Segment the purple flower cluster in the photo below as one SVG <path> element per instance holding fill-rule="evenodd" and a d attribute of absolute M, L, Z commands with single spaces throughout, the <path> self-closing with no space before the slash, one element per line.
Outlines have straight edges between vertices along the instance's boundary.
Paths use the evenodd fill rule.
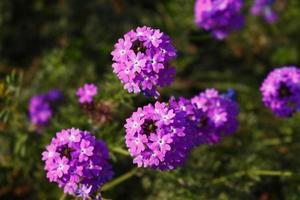
<path fill-rule="evenodd" d="M 223 135 L 224 136 L 229 135 L 235 132 L 238 126 L 237 115 L 238 117 L 239 109 L 238 104 L 232 98 L 232 91 L 230 91 L 224 95 L 220 95 L 218 91 L 214 89 L 208 89 L 196 96 L 191 99 L 192 104 L 195 105 L 197 111 L 198 111 L 194 121 L 195 122 L 196 138 L 195 143 L 200 145 L 204 141 L 208 143 L 214 143 L 219 142 Z"/>
<path fill-rule="evenodd" d="M 171 170 L 183 164 L 192 148 L 198 145 L 206 143 L 215 143 L 219 141 L 223 135 L 227 135 L 233 133 L 237 128 L 237 124 L 238 106 L 236 102 L 228 98 L 221 95 L 214 89 L 210 89 L 189 100 L 181 97 L 177 100 L 173 97 L 169 100 L 168 104 L 156 102 L 154 106 L 150 104 L 141 108 L 134 112 L 131 117 L 126 120 L 126 135 L 125 137 L 127 146 L 132 157 L 134 157 L 134 162 L 140 167 L 149 167 L 162 170 Z"/>
<path fill-rule="evenodd" d="M 255 0 L 255 1 L 252 7 L 251 8 L 251 13 L 254 15 L 258 16 L 262 16 L 268 23 L 272 23 L 276 21 L 277 19 L 277 14 L 272 9 L 272 7 L 275 2 L 275 0 Z"/>
<path fill-rule="evenodd" d="M 145 26 L 143 27 L 139 27 L 135 30 L 132 30 L 125 34 L 124 37 L 118 40 L 112 53 L 113 59 L 113 70 L 124 85 L 124 88 L 130 92 L 137 93 L 142 92 L 147 96 L 158 96 L 157 86 L 162 87 L 168 85 L 173 81 L 173 77 L 175 74 L 175 68 L 170 66 L 170 61 L 176 57 L 176 51 L 171 42 L 171 39 L 165 34 L 158 29 L 154 29 Z"/>
<path fill-rule="evenodd" d="M 87 83 L 82 87 L 80 87 L 77 91 L 76 95 L 79 97 L 79 101 L 81 104 L 86 103 L 92 103 L 93 99 L 94 96 L 97 95 L 97 88 L 94 84 L 90 83 L 91 84 Z"/>
<path fill-rule="evenodd" d="M 62 98 L 62 93 L 58 90 L 52 90 L 44 94 L 34 96 L 30 99 L 29 108 L 29 113 L 30 119 L 32 124 L 39 126 L 43 126 L 47 124 L 53 115 L 54 109 L 54 104 L 61 100 Z"/>
<path fill-rule="evenodd" d="M 51 144 L 47 146 L 45 151 L 42 154 L 42 158 L 45 162 L 45 169 L 47 172 L 47 178 L 52 182 L 58 183 L 59 187 L 64 189 L 64 192 L 72 195 L 76 195 L 86 199 L 97 191 L 99 187 L 112 178 L 113 173 L 111 166 L 108 162 L 109 154 L 107 147 L 104 142 L 100 140 L 96 140 L 96 138 L 88 132 L 73 128 L 56 132 L 56 137 L 52 138 Z"/>
<path fill-rule="evenodd" d="M 300 69 L 296 67 L 292 66 L 288 66 L 273 70 L 267 77 L 264 81 L 260 89 L 262 93 L 263 99 L 265 106 L 271 109 L 277 116 L 282 117 L 291 117 L 294 113 L 300 109 Z"/>
<path fill-rule="evenodd" d="M 126 133 L 125 140 L 130 153 L 134 158 L 133 162 L 140 166 L 163 170 L 171 170 L 183 164 L 192 146 L 189 144 L 191 141 L 185 131 L 185 119 L 183 115 L 165 103 L 156 102 L 154 106 L 150 104 L 147 105 L 133 113 L 131 117 L 126 120 Z"/>
<path fill-rule="evenodd" d="M 241 10 L 243 6 L 244 2 L 243 0 L 196 0 L 195 7 L 194 6 L 195 14 L 195 22 L 197 26 L 211 32 L 217 39 L 224 39 L 229 33 L 242 27 L 244 22 L 244 19 L 241 13 Z"/>

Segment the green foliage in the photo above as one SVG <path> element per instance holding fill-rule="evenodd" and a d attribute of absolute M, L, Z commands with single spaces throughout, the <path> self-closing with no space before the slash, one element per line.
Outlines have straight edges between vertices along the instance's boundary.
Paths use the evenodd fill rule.
<path fill-rule="evenodd" d="M 151 200 L 180 200 L 184 199 L 189 200 L 275 199 L 299 199 L 300 187 L 300 133 L 299 113 L 290 119 L 277 119 L 262 105 L 259 87 L 266 74 L 274 67 L 291 64 L 300 66 L 300 2 L 296 0 L 278 0 L 275 7 L 279 14 L 279 21 L 270 25 L 253 16 L 245 9 L 246 20 L 245 27 L 224 41 L 216 41 L 207 32 L 197 29 L 193 23 L 193 0 L 97 0 L 93 1 L 65 0 L 48 1 L 38 0 L 1 0 L 0 5 L 0 173 L 0 199 L 58 199 L 62 197 L 62 190 L 47 181 L 41 159 L 41 153 L 57 131 L 64 128 L 76 127 L 88 130 L 107 143 L 111 154 L 113 167 L 116 174 L 114 179 L 102 188 L 105 199 Z M 112 73 L 110 53 L 116 40 L 129 30 L 140 25 L 147 25 L 159 28 L 171 36 L 179 54 L 173 63 L 177 70 L 175 81 L 171 87 L 162 89 L 162 101 L 173 95 L 191 97 L 207 87 L 214 87 L 222 91 L 231 88 L 237 89 L 241 112 L 239 116 L 240 128 L 233 136 L 224 139 L 220 144 L 212 146 L 202 145 L 193 151 L 184 167 L 170 172 L 162 172 L 146 169 L 136 169 L 126 149 L 124 142 L 124 122 L 136 108 L 152 101 L 140 95 L 133 95 L 124 90 L 116 76 Z M 37 133 L 36 128 L 31 125 L 28 116 L 28 103 L 31 96 L 53 88 L 59 88 L 64 93 L 64 101 L 55 114 L 50 124 Z M 109 107 L 110 112 L 103 121 L 95 120 L 80 105 L 75 94 L 78 87 L 87 82 L 94 82 L 99 88 L 98 101 Z M 246 2 L 248 9 L 251 4 L 250 0 Z"/>

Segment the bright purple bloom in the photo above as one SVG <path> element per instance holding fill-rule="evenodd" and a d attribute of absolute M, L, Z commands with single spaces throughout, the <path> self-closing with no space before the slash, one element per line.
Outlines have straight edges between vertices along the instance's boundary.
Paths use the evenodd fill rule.
<path fill-rule="evenodd" d="M 50 90 L 50 91 L 44 94 L 42 94 L 34 96 L 30 99 L 29 108 L 29 113 L 30 119 L 32 124 L 39 126 L 43 126 L 47 124 L 53 115 L 54 113 L 55 104 L 62 99 L 62 93 L 58 90 Z"/>
<path fill-rule="evenodd" d="M 47 146 L 45 151 L 42 154 L 42 158 L 45 162 L 45 169 L 47 173 L 47 178 L 52 182 L 58 183 L 59 187 L 64 189 L 64 192 L 75 196 L 79 196 L 86 200 L 90 197 L 93 197 L 94 193 L 105 183 L 112 178 L 113 172 L 110 164 L 108 163 L 109 155 L 107 147 L 104 142 L 100 140 L 96 140 L 95 136 L 86 131 L 82 131 L 78 129 L 73 128 L 60 131 L 56 135 L 52 140 L 50 145 Z"/>
<path fill-rule="evenodd" d="M 192 147 L 191 143 L 192 139 L 185 131 L 186 122 L 185 117 L 177 108 L 170 104 L 156 102 L 154 105 L 149 104 L 133 113 L 131 117 L 126 120 L 126 133 L 125 140 L 130 153 L 134 158 L 133 162 L 137 164 L 140 167 L 149 167 L 162 170 L 172 170 L 179 166 L 183 165 Z"/>
<path fill-rule="evenodd" d="M 137 93 L 142 92 L 147 96 L 152 96 L 157 97 L 159 94 L 157 90 L 157 86 L 163 87 L 172 83 L 175 72 L 175 68 L 170 66 L 170 61 L 176 57 L 176 51 L 171 42 L 171 39 L 165 34 L 158 29 L 154 29 L 145 26 L 143 27 L 139 27 L 135 30 L 132 30 L 124 35 L 124 38 L 119 39 L 115 45 L 115 49 L 111 53 L 113 57 L 113 72 L 117 74 L 118 77 L 124 85 L 124 88 L 130 92 Z"/>
<path fill-rule="evenodd" d="M 276 21 L 277 19 L 277 14 L 272 9 L 273 4 L 274 6 L 275 0 L 255 0 L 255 2 L 251 8 L 251 13 L 256 16 L 262 16 L 268 23 L 272 23 Z"/>
<path fill-rule="evenodd" d="M 268 77 L 264 81 L 260 89 L 262 93 L 264 105 L 269 108 L 279 117 L 291 117 L 295 112 L 299 110 L 300 106 L 300 69 L 294 66 L 288 66 L 286 67 L 278 68 L 269 73 Z"/>
<path fill-rule="evenodd" d="M 81 199 L 86 200 L 90 199 L 90 195 L 92 187 L 91 185 L 89 186 L 83 185 L 79 188 L 78 188 L 77 192 L 77 196 L 83 198 Z"/>
<path fill-rule="evenodd" d="M 96 94 L 97 96 L 97 88 L 94 84 L 90 83 L 91 84 L 88 83 L 84 84 L 84 86 L 78 89 L 76 94 L 79 98 L 79 101 L 81 104 L 86 103 L 91 103 L 93 100 L 93 98 Z"/>
<path fill-rule="evenodd" d="M 242 8 L 245 0 L 196 0 L 195 7 L 194 6 L 195 14 L 195 22 L 197 26 L 206 30 L 211 31 L 215 38 L 219 39 L 223 39 L 231 32 L 239 29 L 243 27 L 244 19 L 241 13 Z"/>
<path fill-rule="evenodd" d="M 196 145 L 201 144 L 205 141 L 208 143 L 215 143 L 219 141 L 224 136 L 234 133 L 236 130 L 238 125 L 237 116 L 239 112 L 238 104 L 234 101 L 229 98 L 220 95 L 218 91 L 214 89 L 208 89 L 196 96 L 191 99 L 192 104 L 194 105 L 196 109 L 192 115 L 192 120 L 194 128 L 196 131 L 196 135 L 195 142 L 196 140 Z"/>

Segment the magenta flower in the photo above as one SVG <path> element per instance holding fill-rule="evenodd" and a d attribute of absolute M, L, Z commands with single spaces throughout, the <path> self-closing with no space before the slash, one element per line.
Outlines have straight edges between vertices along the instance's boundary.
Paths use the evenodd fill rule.
<path fill-rule="evenodd" d="M 48 124 L 54 113 L 55 108 L 57 104 L 62 98 L 62 93 L 58 90 L 54 89 L 47 92 L 47 93 L 34 96 L 30 99 L 29 108 L 29 115 L 31 123 L 38 126 L 44 126 Z"/>
<path fill-rule="evenodd" d="M 224 39 L 230 33 L 235 30 L 242 28 L 244 19 L 241 13 L 244 2 L 244 0 L 196 0 L 195 7 L 194 6 L 195 14 L 195 22 L 197 26 L 206 30 L 211 31 L 214 37 L 218 39 Z"/>
<path fill-rule="evenodd" d="M 275 0 L 255 0 L 255 2 L 252 6 L 251 9 L 251 13 L 256 16 L 261 16 L 269 23 L 273 23 L 277 20 L 277 16 L 276 12 L 273 11 L 272 8 L 275 2 Z"/>
<path fill-rule="evenodd" d="M 68 159 L 65 157 L 59 158 L 61 157 L 57 157 L 55 160 L 56 165 L 57 165 L 55 170 L 58 178 L 60 178 L 64 175 L 62 174 L 67 174 L 70 167 L 68 164 Z"/>
<path fill-rule="evenodd" d="M 135 30 L 132 30 L 124 35 L 124 38 L 118 40 L 112 53 L 114 63 L 112 64 L 113 71 L 124 85 L 124 88 L 130 92 L 136 93 L 143 92 L 145 95 L 157 97 L 159 94 L 157 90 L 158 86 L 162 87 L 171 84 L 173 80 L 173 76 L 175 75 L 175 68 L 170 67 L 170 61 L 176 57 L 176 51 L 171 42 L 170 38 L 159 30 L 157 29 L 153 29 L 145 26 L 143 27 L 139 27 Z"/>
<path fill-rule="evenodd" d="M 275 115 L 279 117 L 290 117 L 296 112 L 300 109 L 300 69 L 294 66 L 281 67 L 283 68 L 276 69 L 269 73 L 269 74 L 262 84 L 260 89 L 262 93 L 263 99 L 265 106 L 272 110 Z"/>
<path fill-rule="evenodd" d="M 141 152 L 145 150 L 145 143 L 149 142 L 148 141 L 148 139 L 146 135 L 137 135 L 137 137 L 128 137 L 128 140 L 126 140 L 126 145 L 128 146 L 132 146 L 132 148 L 130 148 L 130 153 L 133 155 L 137 155 L 141 153 Z"/>
<path fill-rule="evenodd" d="M 47 178 L 52 182 L 58 183 L 59 187 L 63 188 L 65 193 L 85 198 L 94 196 L 96 191 L 106 182 L 111 179 L 113 174 L 111 166 L 108 162 L 109 157 L 108 150 L 104 142 L 100 140 L 96 140 L 96 138 L 87 131 L 83 131 L 73 128 L 58 132 L 46 149 L 42 154 L 42 160 L 45 161 L 45 169 L 47 174 Z"/>
<path fill-rule="evenodd" d="M 91 84 L 86 83 L 84 86 L 78 89 L 76 94 L 79 98 L 79 101 L 81 104 L 86 103 L 91 103 L 93 100 L 93 98 L 96 94 L 97 96 L 97 88 L 94 84 L 90 83 Z"/>
<path fill-rule="evenodd" d="M 81 132 L 79 129 L 71 128 L 70 131 L 69 135 L 68 132 L 65 131 L 63 134 L 64 134 L 63 139 L 66 135 L 70 136 L 68 138 L 70 142 L 79 142 L 81 140 L 81 136 L 80 132 Z"/>
<path fill-rule="evenodd" d="M 88 160 L 89 157 L 93 155 L 93 153 L 94 147 L 92 146 L 90 146 L 90 142 L 86 140 L 82 140 L 80 144 L 80 148 L 79 161 L 80 162 Z"/>
<path fill-rule="evenodd" d="M 149 147 L 153 150 L 155 151 L 155 150 L 163 152 L 166 152 L 171 150 L 171 146 L 169 144 L 173 142 L 172 138 L 172 134 L 170 134 L 162 135 L 161 132 L 158 132 L 158 134 L 153 134 L 153 133 L 149 136 L 149 140 L 153 142 L 152 143 Z"/>
<path fill-rule="evenodd" d="M 50 161 L 52 162 L 54 158 L 57 158 L 59 154 L 56 151 L 56 146 L 52 145 L 53 146 L 47 146 L 46 148 L 47 150 L 42 153 L 42 160 L 47 161 L 45 160 Z"/>
<path fill-rule="evenodd" d="M 134 159 L 132 163 L 136 163 L 140 167 L 148 167 L 163 170 L 171 170 L 184 164 L 184 162 L 192 147 L 191 142 L 192 136 L 187 132 L 185 131 L 186 121 L 180 112 L 180 111 L 165 103 L 157 102 L 153 105 L 150 104 L 138 109 L 130 118 L 126 120 L 126 126 L 125 124 L 126 132 L 125 141 L 131 155 Z"/>
<path fill-rule="evenodd" d="M 219 142 L 223 135 L 228 135 L 234 133 L 236 130 L 238 125 L 237 116 L 239 112 L 238 104 L 234 101 L 224 95 L 220 95 L 218 91 L 214 89 L 208 89 L 196 96 L 191 99 L 191 102 L 196 108 L 192 118 L 193 126 L 195 127 L 196 135 L 195 142 L 196 140 L 196 145 L 201 144 L 204 142 L 213 143 Z"/>

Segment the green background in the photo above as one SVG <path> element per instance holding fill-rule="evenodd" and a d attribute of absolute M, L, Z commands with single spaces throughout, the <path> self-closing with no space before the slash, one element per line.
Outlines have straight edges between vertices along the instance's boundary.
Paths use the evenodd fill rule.
<path fill-rule="evenodd" d="M 250 199 L 269 200 L 300 200 L 300 113 L 289 119 L 278 119 L 262 105 L 259 87 L 267 73 L 274 68 L 286 65 L 300 65 L 300 0 L 277 0 L 275 7 L 280 19 L 274 24 L 268 24 L 261 19 L 250 15 L 249 10 L 252 1 L 247 1 L 243 11 L 245 15 L 245 25 L 243 29 L 232 34 L 224 41 L 215 40 L 207 32 L 197 29 L 194 24 L 193 13 L 194 0 L 66 0 L 0 0 L 0 7 L 0 141 L 0 199 L 73 199 L 64 195 L 55 183 L 49 183 L 45 176 L 41 159 L 41 153 L 55 133 L 63 128 L 75 127 L 91 131 L 108 144 L 112 158 L 111 162 L 115 173 L 114 179 L 104 187 L 102 194 L 105 199 L 124 200 L 216 200 Z M 154 101 L 141 96 L 127 93 L 112 72 L 110 53 L 116 40 L 129 30 L 142 25 L 158 28 L 169 35 L 178 51 L 178 57 L 173 63 L 177 70 L 175 81 L 170 87 L 161 89 L 162 100 L 167 100 L 171 96 L 183 96 L 190 98 L 206 88 L 213 87 L 221 91 L 231 87 L 237 91 L 240 110 L 238 131 L 215 146 L 202 145 L 194 149 L 187 162 L 183 167 L 171 172 L 163 172 L 147 169 L 136 169 L 127 153 L 124 141 L 124 121 L 138 107 Z M 58 88 L 64 92 L 64 101 L 47 127 L 38 135 L 30 123 L 27 112 L 29 99 L 33 95 L 47 91 L 52 88 Z M 112 112 L 111 119 L 103 123 L 94 123 L 86 114 L 80 106 L 75 95 L 76 89 L 86 82 L 93 82 L 100 88 L 97 100 L 108 104 Z"/>

